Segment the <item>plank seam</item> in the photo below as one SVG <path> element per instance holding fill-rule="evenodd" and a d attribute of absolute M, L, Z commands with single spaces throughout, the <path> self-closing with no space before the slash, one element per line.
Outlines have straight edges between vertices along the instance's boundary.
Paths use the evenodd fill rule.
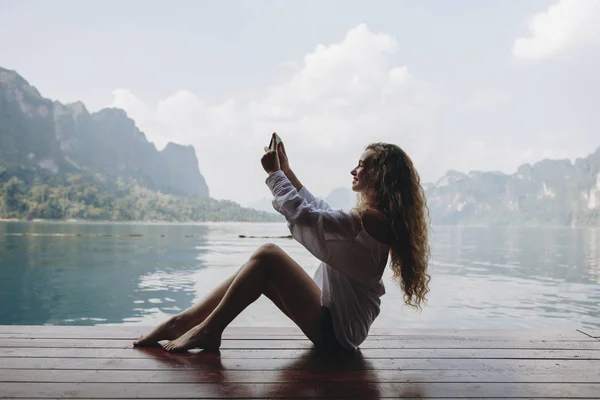
<path fill-rule="evenodd" d="M 589 358 L 575 357 L 571 358 L 563 357 L 558 358 L 554 357 L 550 358 L 511 357 L 481 357 L 463 356 L 433 357 L 429 356 L 419 357 L 388 357 L 384 356 L 378 357 L 372 357 L 363 356 L 362 360 L 388 359 L 401 360 L 488 360 L 534 360 L 557 361 L 600 361 L 600 358 Z M 30 358 L 49 359 L 90 359 L 113 360 L 145 360 L 145 358 L 137 357 L 67 357 L 61 356 L 57 357 L 49 356 L 39 356 L 4 356 L 0 358 L 9 359 L 26 359 Z M 271 360 L 274 358 L 237 358 L 239 360 Z M 290 357 L 278 357 L 277 360 L 298 360 L 298 356 L 292 356 Z M 228 358 L 226 357 L 222 360 L 235 360 L 236 358 Z M 10 368 L 6 368 L 0 367 L 0 369 L 12 369 Z"/>

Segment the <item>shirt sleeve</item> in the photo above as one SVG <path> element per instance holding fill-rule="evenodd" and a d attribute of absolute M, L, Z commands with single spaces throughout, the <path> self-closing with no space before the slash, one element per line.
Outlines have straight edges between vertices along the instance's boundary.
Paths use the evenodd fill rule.
<path fill-rule="evenodd" d="M 376 262 L 370 248 L 357 240 L 358 235 L 362 229 L 362 224 L 358 214 L 337 210 L 318 208 L 319 203 L 315 201 L 311 202 L 299 193 L 283 172 L 278 171 L 269 175 L 266 182 L 274 197 L 272 203 L 274 208 L 286 218 L 292 236 L 318 259 L 363 284 L 370 285 L 379 279 Z"/>
<path fill-rule="evenodd" d="M 323 210 L 331 210 L 332 208 L 327 202 L 322 199 L 316 197 L 304 186 L 298 191 L 299 195 L 306 199 L 308 203 L 315 206 L 315 208 Z"/>

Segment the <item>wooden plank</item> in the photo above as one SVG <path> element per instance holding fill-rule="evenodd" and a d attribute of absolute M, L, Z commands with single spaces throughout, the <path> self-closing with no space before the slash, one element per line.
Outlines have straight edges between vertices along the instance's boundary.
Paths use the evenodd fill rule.
<path fill-rule="evenodd" d="M 127 334 L 122 334 L 118 332 L 112 335 L 105 337 L 104 333 L 100 332 L 90 332 L 88 336 L 83 332 L 79 335 L 70 333 L 58 332 L 40 332 L 36 333 L 0 333 L 0 340 L 9 339 L 58 339 L 81 340 L 126 340 L 131 341 L 140 337 Z M 239 333 L 234 333 L 226 331 L 223 335 L 223 339 L 246 340 L 308 340 L 305 335 L 261 334 L 251 333 L 247 334 Z M 383 339 L 392 338 L 405 338 L 410 336 L 388 335 L 373 336 L 373 338 Z M 425 340 L 431 337 L 429 336 L 421 337 L 412 335 L 413 338 L 420 338 Z M 447 339 L 464 339 L 457 336 L 451 336 Z M 585 336 L 579 340 L 592 340 L 592 338 Z M 563 341 L 575 340 L 573 339 L 568 339 Z"/>
<path fill-rule="evenodd" d="M 418 393 L 414 396 L 410 395 L 410 393 L 403 393 L 403 399 L 422 398 Z M 529 400 L 540 399 L 534 397 L 510 397 L 511 400 Z M 52 398 L 46 397 L 41 398 L 31 397 L 27 399 L 59 400 L 63 397 L 56 397 Z M 506 397 L 479 397 L 488 400 L 506 400 Z M 426 398 L 430 400 L 436 400 L 449 399 L 446 397 L 431 397 L 427 396 Z M 384 397 L 366 397 L 361 400 L 378 400 Z M 131 399 L 131 397 L 112 397 L 110 400 Z M 333 397 L 316 397 L 311 400 L 327 400 Z M 303 398 L 294 396 L 292 397 L 286 397 L 286 400 L 299 400 Z M 336 397 L 335 400 L 346 400 L 353 399 L 352 397 Z M 90 398 L 81 398 L 73 397 L 69 400 L 86 400 Z M 211 397 L 207 397 L 202 400 L 216 400 L 219 398 Z M 177 397 L 170 396 L 168 400 L 175 400 L 180 399 Z M 135 397 L 136 400 L 150 400 L 152 399 Z M 94 398 L 94 400 L 109 400 L 108 398 Z"/>
<path fill-rule="evenodd" d="M 506 359 L 394 359 L 390 358 L 380 359 L 361 359 L 340 361 L 320 358 L 308 352 L 294 359 L 265 359 L 223 358 L 216 354 L 207 354 L 188 356 L 155 353 L 152 357 L 132 359 L 98 358 L 0 358 L 0 370 L 20 369 L 67 370 L 157 370 L 164 371 L 182 369 L 202 371 L 215 370 L 239 371 L 302 370 L 325 371 L 332 369 L 348 371 L 360 369 L 379 370 L 488 370 L 499 371 L 542 371 L 571 370 L 575 371 L 588 369 L 595 372 L 599 371 L 597 361 L 579 360 L 527 359 L 522 360 Z"/>
<path fill-rule="evenodd" d="M 369 359 L 378 358 L 451 358 L 470 359 L 485 358 L 508 359 L 575 359 L 600 360 L 600 353 L 596 350 L 549 350 L 527 349 L 467 349 L 456 348 L 452 349 L 361 349 L 362 357 Z M 146 358 L 147 354 L 144 349 L 137 349 L 125 348 L 119 349 L 89 348 L 36 348 L 28 347 L 24 348 L 11 347 L 2 349 L 1 358 L 44 357 L 59 358 Z M 253 347 L 249 349 L 222 349 L 220 353 L 222 358 L 250 358 L 255 359 L 278 358 L 294 358 L 304 353 L 307 349 L 260 349 Z M 161 348 L 155 350 L 165 352 Z M 196 350 L 192 353 L 201 352 Z"/>
<path fill-rule="evenodd" d="M 325 382 L 321 383 L 278 383 L 271 385 L 259 383 L 230 383 L 226 384 L 202 383 L 180 383 L 176 385 L 160 383 L 129 383 L 113 384 L 81 383 L 75 384 L 53 383 L 30 383 L 26 385 L 19 383 L 2 383 L 2 397 L 18 398 L 49 397 L 72 398 L 76 397 L 95 398 L 135 397 L 160 398 L 288 398 L 292 396 L 302 398 L 336 397 L 357 398 L 376 398 L 437 397 L 446 398 L 459 397 L 463 398 L 508 397 L 518 396 L 522 397 L 563 398 L 575 397 L 582 398 L 597 398 L 600 388 L 600 384 L 544 383 L 424 383 L 417 382 L 405 383 L 348 383 Z"/>
<path fill-rule="evenodd" d="M 584 336 L 576 330 L 515 330 L 493 329 L 402 329 L 393 328 L 373 328 L 368 336 L 412 336 L 419 337 L 432 336 L 437 338 L 450 336 L 463 338 L 467 337 L 502 338 L 514 339 L 518 338 L 537 339 L 570 339 L 581 340 Z M 45 335 L 58 335 L 67 338 L 77 337 L 113 339 L 134 339 L 150 331 L 153 326 L 125 325 L 70 326 L 24 325 L 0 325 L 0 334 L 11 334 L 44 335 L 43 337 L 58 337 Z M 242 339 L 249 335 L 263 335 L 267 337 L 278 336 L 295 336 L 304 337 L 303 333 L 297 328 L 289 327 L 241 327 L 233 326 L 227 328 L 224 335 L 235 335 Z"/>
<path fill-rule="evenodd" d="M 498 336 L 485 337 L 481 336 L 439 336 L 427 335 L 423 336 L 415 335 L 392 335 L 368 336 L 361 346 L 373 347 L 380 343 L 403 342 L 410 346 L 420 341 L 428 346 L 433 346 L 437 343 L 442 343 L 457 347 L 462 343 L 495 343 L 502 347 L 503 342 L 507 344 L 512 343 L 520 347 L 527 347 L 529 343 L 555 343 L 558 347 L 562 343 L 568 345 L 572 343 L 581 343 L 585 342 L 596 343 L 598 339 L 582 334 L 577 338 L 566 339 L 556 338 L 544 338 L 509 336 L 502 337 Z M 126 344 L 131 344 L 138 338 L 125 336 L 119 337 L 92 337 L 71 335 L 67 337 L 63 334 L 40 334 L 34 335 L 28 334 L 11 333 L 7 334 L 0 334 L 0 347 L 4 347 L 8 340 L 40 340 L 73 341 L 74 343 L 102 341 L 124 342 Z M 305 335 L 263 335 L 253 334 L 245 335 L 229 334 L 225 333 L 222 337 L 223 341 L 245 341 L 251 345 L 265 341 L 282 343 L 303 342 L 310 346 L 310 340 Z"/>
<path fill-rule="evenodd" d="M 62 398 L 51 398 L 45 397 L 41 398 L 31 397 L 27 399 L 38 400 L 59 400 Z M 124 398 L 119 398 L 115 397 L 110 399 L 102 398 L 96 398 L 93 400 L 128 400 L 132 397 Z M 511 397 L 511 400 L 532 400 L 537 399 L 532 397 Z M 505 396 L 501 398 L 491 397 L 485 397 L 486 400 L 506 400 Z M 331 399 L 331 397 L 316 397 L 311 400 L 326 400 Z M 427 399 L 432 400 L 439 400 L 446 399 L 448 398 L 432 397 L 427 397 Z M 294 397 L 286 397 L 286 400 L 299 400 L 302 398 Z M 361 400 L 378 400 L 382 398 L 382 397 L 373 398 L 369 397 Z M 404 399 L 417 398 L 421 397 L 412 397 L 407 395 L 409 394 L 404 394 Z M 89 398 L 78 398 L 74 397 L 69 400 L 86 400 Z M 349 398 L 339 397 L 335 400 L 349 400 Z M 152 399 L 147 399 L 136 397 L 135 400 L 150 400 Z M 217 400 L 217 398 L 212 398 L 205 398 L 202 400 Z M 170 396 L 169 399 L 172 400 L 176 400 L 179 398 Z"/>
<path fill-rule="evenodd" d="M 28 397 L 27 400 L 60 400 L 64 397 Z M 131 400 L 133 397 L 113 397 L 109 399 L 105 398 L 94 398 L 94 400 Z M 539 400 L 539 397 L 510 397 L 511 400 Z M 420 395 L 412 396 L 405 393 L 401 399 L 417 399 L 424 398 Z M 477 397 L 477 399 L 496 400 L 506 400 L 506 397 L 499 398 L 497 397 Z M 363 398 L 360 400 L 378 400 L 386 398 L 379 396 L 377 397 L 369 397 Z M 446 400 L 449 398 L 433 397 L 427 396 L 426 398 L 430 400 Z M 329 400 L 333 397 L 315 397 L 310 400 Z M 290 397 L 285 397 L 286 400 L 299 400 L 304 399 L 294 396 Z M 335 400 L 348 400 L 354 398 L 340 397 L 336 397 Z M 176 397 L 172 395 L 166 400 L 178 400 L 182 398 Z M 73 397 L 69 400 L 88 400 L 89 398 L 83 398 Z M 203 400 L 217 400 L 220 398 L 210 397 L 204 397 Z M 135 397 L 135 400 L 158 400 L 156 399 L 148 399 L 137 397 Z M 392 399 L 398 399 L 398 397 L 392 397 Z M 260 399 L 265 399 L 264 397 Z"/>
<path fill-rule="evenodd" d="M 477 349 L 535 349 L 542 350 L 546 349 L 561 350 L 595 350 L 600 351 L 600 342 L 592 339 L 572 341 L 536 340 L 525 340 L 513 341 L 509 340 L 453 339 L 449 340 L 409 339 L 405 340 L 369 339 L 360 345 L 361 349 L 441 349 L 454 348 Z M 0 339 L 0 348 L 83 348 L 104 349 L 133 348 L 132 340 L 114 339 L 89 339 L 85 338 L 73 339 L 22 339 Z M 312 348 L 313 344 L 307 338 L 298 340 L 289 340 L 283 339 L 279 340 L 257 339 L 253 340 L 223 339 L 221 349 L 305 349 Z"/>
<path fill-rule="evenodd" d="M 81 337 L 88 337 L 93 338 L 97 334 L 106 335 L 107 338 L 118 338 L 123 336 L 126 338 L 133 338 L 146 333 L 155 327 L 154 326 L 140 325 L 106 325 L 84 326 L 44 325 L 0 325 L 0 333 L 5 334 L 13 334 L 17 333 L 32 334 L 54 334 Z M 295 327 L 243 327 L 231 326 L 227 328 L 227 332 L 236 334 L 271 335 L 277 335 L 284 336 L 289 335 L 304 336 L 301 330 Z"/>
<path fill-rule="evenodd" d="M 463 340 L 467 339 L 498 340 L 588 340 L 589 336 L 580 330 L 575 330 L 574 334 L 569 331 L 540 331 L 537 335 L 533 332 L 514 330 L 501 330 L 494 332 L 474 332 L 470 330 L 463 330 L 461 334 L 442 330 L 434 330 L 420 333 L 419 330 L 407 330 L 403 329 L 392 333 L 382 334 L 371 331 L 368 337 L 380 340 L 391 338 L 396 339 L 402 338 L 427 340 L 441 338 Z M 31 332 L 0 332 L 0 339 L 19 338 L 76 339 L 99 339 L 132 340 L 146 334 L 150 330 L 140 330 L 120 329 L 128 327 L 114 327 L 111 332 L 101 327 L 72 327 L 77 329 L 71 332 L 51 329 Z M 223 334 L 223 338 L 243 340 L 263 339 L 284 340 L 295 340 L 307 339 L 303 333 L 290 333 L 280 332 L 278 327 L 271 331 L 262 333 L 256 332 L 244 332 L 238 329 L 227 328 Z"/>
<path fill-rule="evenodd" d="M 594 331 L 553 331 L 385 329 L 374 330 L 361 347 L 362 351 L 352 360 L 337 360 L 320 356 L 297 328 L 229 328 L 225 333 L 221 353 L 192 351 L 184 354 L 172 354 L 159 349 L 133 349 L 131 341 L 150 328 L 141 326 L 47 327 L 0 326 L 0 397 L 21 398 L 231 398 L 346 398 L 477 397 L 596 398 L 600 392 L 600 342 L 593 338 Z"/>
<path fill-rule="evenodd" d="M 224 379 L 225 374 L 228 383 L 258 383 L 297 382 L 410 382 L 414 381 L 425 382 L 461 382 L 465 383 L 490 382 L 502 383 L 515 382 L 528 382 L 532 383 L 551 382 L 558 383 L 565 382 L 565 375 L 570 376 L 569 383 L 600 383 L 600 372 L 587 369 L 546 368 L 538 370 L 512 371 L 488 370 L 411 370 L 407 371 L 387 370 L 378 371 L 372 370 L 358 370 L 350 371 L 330 370 L 326 371 L 304 370 L 264 371 L 214 370 L 208 371 L 186 370 L 152 371 L 80 370 L 0 370 L 0 382 L 47 383 L 75 383 L 79 382 L 96 383 L 192 383 L 213 382 Z"/>

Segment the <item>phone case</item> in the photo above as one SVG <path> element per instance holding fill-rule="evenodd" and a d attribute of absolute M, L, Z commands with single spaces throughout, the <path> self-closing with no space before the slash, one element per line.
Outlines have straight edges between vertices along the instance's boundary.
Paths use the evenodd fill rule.
<path fill-rule="evenodd" d="M 281 141 L 281 139 L 278 134 L 275 133 L 275 137 L 273 138 L 272 136 L 271 140 L 269 144 L 269 149 L 271 150 L 275 150 Z"/>

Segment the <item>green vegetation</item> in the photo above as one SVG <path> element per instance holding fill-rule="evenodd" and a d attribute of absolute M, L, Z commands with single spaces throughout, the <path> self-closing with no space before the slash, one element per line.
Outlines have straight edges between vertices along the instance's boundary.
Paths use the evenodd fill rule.
<path fill-rule="evenodd" d="M 129 221 L 214 221 L 279 222 L 283 220 L 279 215 L 241 207 L 237 203 L 206 198 L 182 197 L 153 191 L 121 178 L 111 181 L 99 175 L 85 176 L 80 174 L 56 175 L 42 170 L 34 171 L 26 169 L 11 170 L 7 167 L 0 165 L 0 218 L 35 219 L 71 219 Z"/>

